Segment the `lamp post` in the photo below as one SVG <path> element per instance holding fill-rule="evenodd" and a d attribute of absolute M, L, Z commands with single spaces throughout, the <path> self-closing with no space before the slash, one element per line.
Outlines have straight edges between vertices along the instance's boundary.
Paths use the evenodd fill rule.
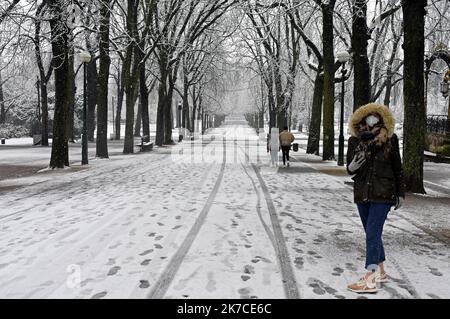
<path fill-rule="evenodd" d="M 80 61 L 83 63 L 83 69 L 84 73 L 83 78 L 84 88 L 83 95 L 84 99 L 83 106 L 83 118 L 82 141 L 82 165 L 88 165 L 88 147 L 87 124 L 87 93 L 86 95 L 87 87 L 87 80 L 86 76 L 87 72 L 87 65 L 91 60 L 91 56 L 89 52 L 84 51 L 79 54 Z"/>
<path fill-rule="evenodd" d="M 342 82 L 341 101 L 340 124 L 339 146 L 338 155 L 338 166 L 344 166 L 344 141 L 345 143 L 344 136 L 344 104 L 345 82 L 345 77 L 347 73 L 346 67 L 346 63 L 350 61 L 351 57 L 347 51 L 345 51 L 337 54 L 337 58 L 340 63 L 342 63 L 342 68 L 341 72 L 342 76 Z"/>
<path fill-rule="evenodd" d="M 183 106 L 181 100 L 179 103 L 178 101 L 177 114 L 177 125 L 179 133 L 179 141 L 180 143 L 183 139 Z"/>

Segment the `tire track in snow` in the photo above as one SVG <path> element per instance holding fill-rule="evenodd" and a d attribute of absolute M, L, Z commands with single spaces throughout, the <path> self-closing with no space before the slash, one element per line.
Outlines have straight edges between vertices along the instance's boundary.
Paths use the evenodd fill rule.
<path fill-rule="evenodd" d="M 242 165 L 242 166 L 246 174 L 249 178 L 252 184 L 254 189 L 257 196 L 257 205 L 256 207 L 259 218 L 271 242 L 274 249 L 276 249 L 276 244 L 274 236 L 270 228 L 265 222 L 262 216 L 261 209 L 261 196 L 260 192 L 257 187 L 256 183 L 253 178 L 252 178 L 243 164 Z"/>
<path fill-rule="evenodd" d="M 124 162 L 124 166 L 120 166 L 111 168 L 110 165 L 94 167 L 98 171 L 94 174 L 88 174 L 92 170 L 83 171 L 80 173 L 87 176 L 79 176 L 77 172 L 73 172 L 74 178 L 64 182 L 60 182 L 58 181 L 49 185 L 49 187 L 39 189 L 38 191 L 30 193 L 28 188 L 31 187 L 48 182 L 49 180 L 44 181 L 25 186 L 28 192 L 24 192 L 23 196 L 27 199 L 37 196 L 40 196 L 49 192 L 57 191 L 61 196 L 53 195 L 51 202 L 62 200 L 74 194 L 79 194 L 79 190 L 73 188 L 73 184 L 80 184 L 80 182 L 84 182 L 95 179 L 95 178 L 106 174 L 111 174 L 121 170 L 125 170 L 123 176 L 126 175 L 125 171 L 134 171 L 138 169 L 146 171 L 150 168 L 156 167 L 160 163 L 166 161 L 171 155 L 171 153 L 149 153 L 152 154 L 157 154 L 161 157 L 155 160 L 154 160 L 148 165 L 148 159 L 146 158 L 137 162 L 133 165 L 126 166 L 127 162 Z M 24 216 L 24 214 L 36 208 L 32 206 L 7 215 L 0 216 L 0 220 L 3 220 L 9 217 L 14 217 L 5 221 L 11 221 Z M 13 201 L 19 201 L 24 200 L 24 198 L 18 198 Z M 212 141 L 206 141 L 205 146 L 209 145 Z M 134 156 L 138 156 L 139 153 L 135 153 Z M 69 189 L 68 193 L 64 192 Z M 2 195 L 0 192 L 0 199 Z M 113 163 L 112 161 L 107 164 Z"/>
<path fill-rule="evenodd" d="M 274 233 L 275 243 L 275 249 L 281 270 L 282 278 L 287 299 L 300 299 L 301 297 L 298 288 L 288 251 L 285 241 L 280 222 L 277 215 L 276 210 L 268 189 L 262 177 L 258 167 L 254 163 L 252 166 L 258 179 L 266 201 L 270 216 Z"/>
<path fill-rule="evenodd" d="M 254 171 L 257 177 L 265 198 L 271 221 L 274 233 L 272 233 L 263 220 L 260 211 L 257 207 L 259 217 L 275 250 L 281 271 L 283 284 L 286 296 L 289 299 L 300 299 L 301 297 L 295 277 L 285 240 L 277 214 L 276 210 L 266 184 L 265 183 L 260 173 L 259 169 L 255 164 L 251 164 Z M 250 179 L 257 194 L 259 204 L 260 195 L 255 183 L 248 173 L 243 164 L 242 163 L 243 168 Z M 240 147 L 241 150 L 244 154 L 249 163 L 249 155 Z"/>
<path fill-rule="evenodd" d="M 205 205 L 194 224 L 181 245 L 154 285 L 147 297 L 149 299 L 162 299 L 166 293 L 181 265 L 184 259 L 192 245 L 205 221 L 211 207 L 217 194 L 223 178 L 226 164 L 226 139 L 224 136 L 223 143 L 223 161 L 221 166 L 219 175 Z"/>
<path fill-rule="evenodd" d="M 73 253 L 77 254 L 81 247 L 92 241 L 92 239 L 97 237 L 106 229 L 111 228 L 109 236 L 111 239 L 100 245 L 95 246 L 95 249 L 91 249 L 89 252 L 93 259 L 113 243 L 117 241 L 116 236 L 118 234 L 123 233 L 123 226 L 120 225 L 119 221 L 129 213 L 124 211 L 112 219 L 102 219 L 96 222 L 86 231 L 84 236 L 78 235 L 82 239 L 75 244 L 72 244 L 69 248 L 65 247 L 57 248 L 59 249 L 52 254 L 57 257 L 52 259 L 52 264 L 64 264 L 66 259 L 71 256 Z M 163 156 L 160 160 L 151 162 L 149 165 L 144 165 L 144 162 L 140 161 L 127 167 L 131 173 L 132 172 L 137 176 L 155 168 L 159 162 L 167 158 L 167 156 Z M 51 287 L 40 297 L 49 298 L 56 291 L 66 285 L 65 283 L 58 286 Z M 136 220 L 135 222 L 127 227 L 132 228 L 135 226 L 139 226 L 140 220 Z M 28 253 L 34 253 L 42 248 L 41 246 L 38 246 L 33 250 L 28 251 Z M 206 180 L 206 177 L 210 170 L 209 167 L 203 176 L 202 180 Z M 29 269 L 25 267 L 19 274 L 27 273 Z M 124 167 L 120 167 L 109 172 L 116 172 Z M 197 188 L 193 187 L 192 194 L 197 193 Z M 50 237 L 44 241 L 46 242 L 50 242 L 54 240 Z M 98 173 L 91 176 L 98 176 L 104 173 Z M 117 226 L 112 227 L 110 226 L 117 223 Z M 87 260 L 82 262 L 87 262 Z"/>

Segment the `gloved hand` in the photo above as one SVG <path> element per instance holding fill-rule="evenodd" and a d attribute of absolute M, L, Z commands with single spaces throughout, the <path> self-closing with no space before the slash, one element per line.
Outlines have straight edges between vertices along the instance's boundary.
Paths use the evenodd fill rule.
<path fill-rule="evenodd" d="M 404 198 L 402 197 L 398 197 L 396 198 L 396 202 L 395 209 L 393 210 L 397 210 L 399 209 L 403 206 L 404 200 Z"/>
<path fill-rule="evenodd" d="M 358 152 L 354 157 L 353 161 L 348 165 L 348 169 L 351 173 L 355 173 L 366 161 L 365 156 L 363 152 Z"/>

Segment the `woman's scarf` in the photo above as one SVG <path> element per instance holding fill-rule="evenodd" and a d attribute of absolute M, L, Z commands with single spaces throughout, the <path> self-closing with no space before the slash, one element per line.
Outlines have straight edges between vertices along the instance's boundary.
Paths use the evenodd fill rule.
<path fill-rule="evenodd" d="M 388 149 L 387 145 L 388 139 L 388 131 L 384 125 L 385 124 L 379 123 L 381 124 L 375 125 L 371 130 L 366 126 L 359 130 L 359 136 L 360 142 L 355 152 L 364 152 L 366 159 L 369 159 L 376 149 L 377 147 L 380 148 Z"/>

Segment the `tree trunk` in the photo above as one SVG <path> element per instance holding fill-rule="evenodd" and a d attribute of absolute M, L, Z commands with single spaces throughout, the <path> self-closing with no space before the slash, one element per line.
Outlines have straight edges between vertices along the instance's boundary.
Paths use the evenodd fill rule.
<path fill-rule="evenodd" d="M 142 103 L 141 105 L 142 100 L 140 98 L 139 100 L 138 107 L 136 117 L 134 132 L 134 136 L 137 137 L 141 137 L 142 118 Z"/>
<path fill-rule="evenodd" d="M 264 109 L 260 111 L 259 120 L 259 128 L 264 128 L 264 116 L 265 114 Z"/>
<path fill-rule="evenodd" d="M 41 145 L 44 146 L 49 146 L 49 142 L 48 137 L 49 139 L 48 130 L 48 98 L 47 83 L 44 83 L 41 79 L 40 83 L 41 101 L 41 127 L 42 141 Z"/>
<path fill-rule="evenodd" d="M 40 4 L 42 5 L 37 9 L 37 17 L 35 20 L 35 33 L 34 37 L 35 53 L 36 60 L 39 72 L 39 86 L 41 98 L 41 135 L 42 133 L 41 142 L 41 146 L 49 146 L 48 135 L 48 96 L 47 85 L 51 75 L 52 71 L 52 66 L 51 64 L 47 75 L 44 69 L 41 54 L 40 42 L 41 20 L 41 11 L 44 5 Z"/>
<path fill-rule="evenodd" d="M 66 132 L 68 141 L 75 143 L 74 136 L 74 122 L 75 100 L 75 95 L 76 85 L 75 87 L 74 54 L 73 46 L 70 50 L 69 58 L 68 77 L 68 108 L 67 121 Z"/>
<path fill-rule="evenodd" d="M 50 168 L 63 168 L 69 166 L 68 157 L 68 143 L 66 133 L 66 124 L 68 108 L 68 85 L 71 81 L 68 81 L 69 64 L 68 51 L 68 31 L 62 18 L 65 9 L 59 1 L 53 0 L 49 0 L 48 3 L 54 14 L 53 18 L 50 22 L 52 51 L 55 64 L 54 74 L 55 80 L 55 102 L 54 113 L 52 150 L 50 164 Z"/>
<path fill-rule="evenodd" d="M 334 155 L 334 107 L 335 96 L 334 79 L 335 67 L 334 50 L 333 15 L 334 1 L 330 1 L 327 5 L 322 5 L 323 21 L 323 51 L 324 73 L 323 122 L 323 160 L 333 160 L 335 156 Z"/>
<path fill-rule="evenodd" d="M 189 89 L 188 78 L 185 71 L 184 71 L 183 76 L 183 99 L 182 104 L 183 102 L 182 115 L 182 128 L 184 128 L 190 130 L 189 111 Z"/>
<path fill-rule="evenodd" d="M 96 125 L 95 115 L 96 111 L 97 101 L 97 83 L 98 85 L 97 76 L 97 69 L 96 62 L 94 58 L 94 55 L 91 51 L 91 62 L 87 66 L 87 119 L 88 139 L 91 143 L 94 141 L 94 133 Z"/>
<path fill-rule="evenodd" d="M 166 101 L 167 106 L 165 112 L 166 112 L 165 117 L 165 137 L 164 135 L 165 144 L 169 145 L 173 145 L 174 143 L 172 136 L 172 132 L 174 128 L 173 104 L 173 95 L 176 82 L 177 82 L 178 70 L 180 63 L 179 59 L 178 62 L 169 69 L 169 84 Z"/>
<path fill-rule="evenodd" d="M 405 113 L 404 124 L 404 170 L 406 190 L 415 193 L 425 193 L 423 181 L 424 143 L 425 139 L 426 121 L 424 94 L 424 18 L 426 13 L 425 8 L 428 5 L 426 0 L 409 1 L 403 0 L 402 4 L 404 20 L 404 97 Z"/>
<path fill-rule="evenodd" d="M 392 83 L 394 75 L 393 72 L 393 65 L 396 57 L 399 44 L 401 37 L 400 35 L 394 37 L 393 47 L 390 59 L 387 66 L 386 77 L 386 87 L 384 101 L 384 105 L 390 107 L 391 95 L 393 83 Z M 392 18 L 392 24 L 394 24 L 394 20 Z"/>
<path fill-rule="evenodd" d="M 268 88 L 267 96 L 268 96 L 269 116 L 269 133 L 271 133 L 271 129 L 275 127 L 276 127 L 277 118 L 276 117 L 276 106 L 275 99 L 273 93 L 273 89 L 272 82 L 271 80 L 267 86 Z"/>
<path fill-rule="evenodd" d="M 353 57 L 354 75 L 354 88 L 353 92 L 354 100 L 354 110 L 356 110 L 360 107 L 369 103 L 371 95 L 371 88 L 370 69 L 367 49 L 368 45 L 369 33 L 367 23 L 367 0 L 354 0 L 353 11 L 352 36 L 351 39 Z"/>
<path fill-rule="evenodd" d="M 124 95 L 124 91 L 120 74 L 118 75 L 117 92 L 117 106 L 116 110 L 115 127 L 116 131 L 115 132 L 115 139 L 120 141 L 121 137 L 121 118 L 123 102 Z"/>
<path fill-rule="evenodd" d="M 137 98 L 140 63 L 141 61 L 139 51 L 137 44 L 139 41 L 139 37 L 137 28 L 138 12 L 138 0 L 127 0 L 127 31 L 130 36 L 126 53 L 126 55 L 123 67 L 123 85 L 126 96 L 126 122 L 124 148 L 124 154 L 130 154 L 134 153 L 134 121 L 135 105 Z"/>
<path fill-rule="evenodd" d="M 6 120 L 6 111 L 4 99 L 3 84 L 3 82 L 1 74 L 1 69 L 0 71 L 0 124 L 4 124 Z"/>
<path fill-rule="evenodd" d="M 124 154 L 130 154 L 134 153 L 134 122 L 135 106 L 137 101 L 138 89 L 138 80 L 137 76 L 139 75 L 139 60 L 138 55 L 134 55 L 134 61 L 132 66 L 132 70 L 130 73 L 129 78 L 126 82 L 125 88 L 126 100 L 126 124 L 125 133 L 124 150 Z"/>
<path fill-rule="evenodd" d="M 109 158 L 108 149 L 108 95 L 110 67 L 111 60 L 109 54 L 109 36 L 111 0 L 105 0 L 100 3 L 100 12 L 99 49 L 99 66 L 97 98 L 97 131 L 96 152 L 96 156 L 100 158 Z"/>
<path fill-rule="evenodd" d="M 125 133 L 124 150 L 124 154 L 134 154 L 134 133 L 133 129 L 134 125 L 134 105 L 135 107 L 133 96 L 134 90 L 132 87 L 125 90 L 126 98 L 126 122 Z"/>
<path fill-rule="evenodd" d="M 159 146 L 163 146 L 165 139 L 165 130 L 164 125 L 165 121 L 164 116 L 165 118 L 165 114 L 166 100 L 165 102 L 167 91 L 167 73 L 164 68 L 160 68 L 161 72 L 161 79 L 158 90 L 158 99 L 157 114 L 156 133 L 155 144 Z"/>
<path fill-rule="evenodd" d="M 146 74 L 145 67 L 142 67 L 140 71 L 140 103 L 141 107 L 142 125 L 143 136 L 145 137 L 145 142 L 150 142 L 150 130 L 149 107 L 149 91 L 146 84 Z"/>
<path fill-rule="evenodd" d="M 174 91 L 173 87 L 174 83 L 170 83 L 169 86 L 168 93 L 165 102 L 166 102 L 164 119 L 165 121 L 164 128 L 165 126 L 164 139 L 164 144 L 169 145 L 175 144 L 174 143 L 172 138 L 173 122 L 173 116 L 172 103 L 173 91 Z"/>
<path fill-rule="evenodd" d="M 287 124 L 285 98 L 283 93 L 281 76 L 280 72 L 279 67 L 278 65 L 274 67 L 274 75 L 275 85 L 276 97 L 277 127 L 280 128 L 280 132 Z"/>
<path fill-rule="evenodd" d="M 192 95 L 193 107 L 192 113 L 191 128 L 192 128 L 191 132 L 194 134 L 196 130 L 195 122 L 197 114 L 197 101 L 196 90 L 195 85 L 192 91 Z"/>
<path fill-rule="evenodd" d="M 321 127 L 322 113 L 323 93 L 324 81 L 323 76 L 320 75 L 320 72 L 317 72 L 314 87 L 313 99 L 311 111 L 311 118 L 309 128 L 309 133 L 307 149 L 307 154 L 312 154 L 319 155 L 320 143 Z"/>

